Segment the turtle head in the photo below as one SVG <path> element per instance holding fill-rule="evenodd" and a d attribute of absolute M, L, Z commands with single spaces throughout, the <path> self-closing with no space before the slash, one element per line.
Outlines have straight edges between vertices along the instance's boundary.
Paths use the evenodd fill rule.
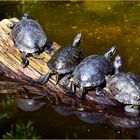
<path fill-rule="evenodd" d="M 80 33 L 78 33 L 74 39 L 72 45 L 72 47 L 78 47 L 81 41 L 82 34 Z"/>
<path fill-rule="evenodd" d="M 118 54 L 115 58 L 114 64 L 115 74 L 122 72 L 122 60 L 120 56 Z"/>
<path fill-rule="evenodd" d="M 110 48 L 104 55 L 105 57 L 110 59 L 115 53 L 116 51 L 116 46 L 114 46 Z"/>
<path fill-rule="evenodd" d="M 29 14 L 28 13 L 24 13 L 21 19 L 24 20 L 24 19 L 28 19 L 29 18 Z"/>

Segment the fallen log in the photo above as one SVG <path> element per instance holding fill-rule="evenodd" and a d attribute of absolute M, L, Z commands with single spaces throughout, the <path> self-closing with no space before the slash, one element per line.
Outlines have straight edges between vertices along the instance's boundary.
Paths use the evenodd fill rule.
<path fill-rule="evenodd" d="M 4 93 L 5 94 L 9 93 L 21 98 L 21 95 L 22 89 L 26 89 L 25 91 L 29 92 L 32 95 L 39 95 L 47 97 L 48 102 L 52 104 L 57 105 L 71 107 L 72 110 L 84 111 L 93 112 L 91 111 L 101 112 L 105 112 L 105 114 L 114 114 L 120 117 L 127 117 L 123 110 L 123 106 L 119 103 L 109 94 L 105 94 L 105 96 L 104 97 L 95 95 L 95 91 L 88 91 L 88 92 L 84 100 L 77 98 L 77 92 L 75 95 L 71 95 L 65 92 L 64 88 L 59 84 L 55 85 L 55 77 L 50 78 L 49 82 L 46 84 L 42 85 L 36 81 L 42 75 L 47 73 L 48 72 L 48 68 L 46 64 L 46 62 L 50 59 L 51 55 L 44 52 L 40 55 L 42 55 L 44 59 L 36 59 L 32 57 L 29 57 L 29 63 L 28 67 L 24 68 L 21 66 L 21 62 L 20 53 L 16 47 L 15 47 L 11 36 L 11 32 L 10 25 L 13 21 L 16 22 L 19 20 L 15 18 L 10 18 L 12 19 L 3 19 L 0 23 L 0 93 Z M 61 47 L 56 43 L 54 41 L 52 47 L 55 51 L 56 50 Z M 128 117 L 130 117 L 129 114 Z"/>

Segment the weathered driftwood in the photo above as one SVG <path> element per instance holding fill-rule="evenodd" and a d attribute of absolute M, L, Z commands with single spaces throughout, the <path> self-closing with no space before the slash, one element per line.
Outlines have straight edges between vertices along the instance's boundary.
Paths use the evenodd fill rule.
<path fill-rule="evenodd" d="M 56 85 L 55 82 L 54 77 L 51 78 L 47 84 L 43 85 L 39 84 L 37 80 L 40 76 L 47 73 L 48 72 L 48 68 L 46 64 L 46 62 L 50 59 L 51 55 L 44 53 L 40 54 L 44 57 L 43 61 L 42 59 L 36 59 L 32 57 L 29 58 L 29 63 L 28 67 L 24 68 L 22 68 L 21 64 L 20 53 L 16 47 L 14 45 L 13 41 L 11 37 L 11 31 L 12 31 L 9 27 L 12 22 L 14 21 L 18 21 L 18 19 L 14 18 L 11 19 L 5 19 L 0 22 L 0 93 L 9 93 L 19 95 L 20 91 L 22 91 L 23 88 L 31 94 L 33 94 L 42 95 L 47 97 L 48 101 L 54 104 L 68 106 L 75 110 L 93 111 L 110 113 L 112 114 L 116 114 L 119 116 L 126 116 L 124 113 L 123 108 L 110 94 L 106 94 L 105 97 L 96 96 L 94 91 L 89 91 L 86 96 L 87 97 L 83 100 L 79 99 L 76 95 L 77 93 L 74 95 L 70 95 L 64 92 L 64 91 L 60 84 Z M 54 42 L 52 46 L 56 51 L 60 46 L 56 43 Z"/>

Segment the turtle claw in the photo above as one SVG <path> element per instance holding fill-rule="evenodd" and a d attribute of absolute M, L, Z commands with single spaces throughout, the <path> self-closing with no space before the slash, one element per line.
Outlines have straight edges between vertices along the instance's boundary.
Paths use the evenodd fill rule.
<path fill-rule="evenodd" d="M 29 61 L 26 56 L 26 53 L 22 53 L 21 55 L 22 65 L 23 68 L 27 67 L 29 63 Z"/>
<path fill-rule="evenodd" d="M 25 68 L 28 66 L 29 62 L 27 58 L 23 59 L 22 57 L 22 67 Z"/>

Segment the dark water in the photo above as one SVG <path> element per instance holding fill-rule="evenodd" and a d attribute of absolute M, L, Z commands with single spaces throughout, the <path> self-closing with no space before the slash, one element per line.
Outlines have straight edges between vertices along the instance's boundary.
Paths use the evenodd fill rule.
<path fill-rule="evenodd" d="M 92 2 L 88 1 L 78 2 L 47 2 L 43 1 L 37 2 L 38 1 L 32 2 L 4 2 L 0 1 L 0 19 L 14 17 L 20 18 L 24 12 L 28 12 L 31 18 L 39 21 L 46 33 L 49 39 L 53 40 L 61 45 L 66 45 L 71 43 L 74 37 L 77 33 L 82 32 L 83 36 L 82 42 L 80 46 L 84 51 L 85 56 L 93 54 L 102 54 L 109 48 L 113 45 L 117 45 L 117 54 L 121 55 L 123 60 L 124 71 L 130 71 L 140 75 L 140 54 L 140 2 L 136 1 L 134 2 L 130 1 L 118 2 L 113 1 L 101 2 Z M 4 132 L 9 130 L 9 125 L 18 120 L 22 120 L 24 123 L 28 120 L 33 120 L 35 129 L 42 138 L 140 138 L 139 128 L 129 128 L 129 129 L 118 127 L 97 123 L 93 124 L 89 124 L 79 119 L 74 115 L 66 116 L 62 116 L 57 113 L 51 108 L 47 106 L 44 106 L 36 111 L 29 113 L 30 112 L 25 112 L 19 109 L 17 111 L 11 120 L 7 124 L 7 122 L 0 127 L 1 136 Z"/>

